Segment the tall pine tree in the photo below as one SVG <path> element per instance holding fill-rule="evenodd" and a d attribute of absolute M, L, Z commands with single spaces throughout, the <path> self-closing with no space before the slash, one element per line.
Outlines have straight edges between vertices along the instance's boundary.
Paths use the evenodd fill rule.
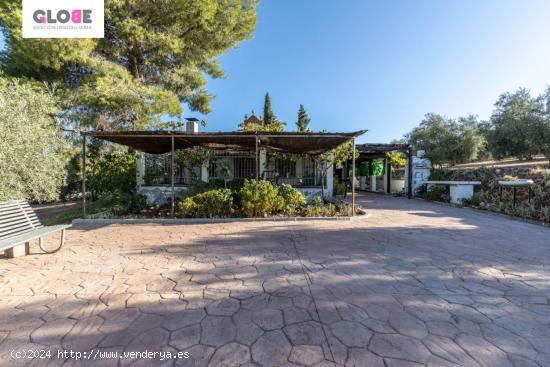
<path fill-rule="evenodd" d="M 271 108 L 271 103 L 269 93 L 266 93 L 264 102 L 263 121 L 263 125 L 270 125 L 275 122 L 275 117 Z"/>
<path fill-rule="evenodd" d="M 303 105 L 301 104 L 300 103 L 298 114 L 298 120 L 296 123 L 298 132 L 308 132 L 310 131 L 308 126 L 309 126 L 310 119 Z"/>
<path fill-rule="evenodd" d="M 70 128 L 141 129 L 162 123 L 167 116 L 177 122 L 182 114 L 182 101 L 192 110 L 208 114 L 212 97 L 205 88 L 208 78 L 221 78 L 224 74 L 217 57 L 252 36 L 256 21 L 257 0 L 131 0 L 105 0 L 105 37 L 101 39 L 25 39 L 22 35 L 22 0 L 0 0 L 0 31 L 5 45 L 0 52 L 0 67 L 5 75 L 34 80 L 54 86 L 53 90 L 62 104 Z"/>

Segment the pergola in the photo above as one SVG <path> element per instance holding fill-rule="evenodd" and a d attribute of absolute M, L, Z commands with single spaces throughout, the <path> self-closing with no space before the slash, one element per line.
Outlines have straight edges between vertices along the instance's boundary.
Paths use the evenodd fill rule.
<path fill-rule="evenodd" d="M 360 144 L 356 145 L 356 148 L 359 153 L 359 157 L 357 157 L 358 162 L 362 162 L 368 160 L 378 158 L 382 158 L 386 159 L 386 153 L 396 151 L 404 153 L 407 157 L 408 174 L 407 181 L 407 194 L 408 198 L 412 198 L 412 149 L 409 144 L 401 143 L 389 144 L 368 143 L 364 144 Z M 390 181 L 388 179 L 388 186 L 390 185 Z"/>
<path fill-rule="evenodd" d="M 93 131 L 81 132 L 82 138 L 82 173 L 83 177 L 82 184 L 83 215 L 86 216 L 86 137 L 91 137 L 127 146 L 139 151 L 152 154 L 171 153 L 171 210 L 173 216 L 175 212 L 175 184 L 174 180 L 175 152 L 177 150 L 201 147 L 214 150 L 247 151 L 255 151 L 255 171 L 256 180 L 259 180 L 259 149 L 264 148 L 281 153 L 319 155 L 336 148 L 342 144 L 352 140 L 354 145 L 356 137 L 364 134 L 366 130 L 346 133 L 333 133 L 329 132 L 315 133 L 281 132 L 210 132 L 194 133 L 178 131 Z M 352 206 L 355 210 L 355 189 L 352 183 Z M 355 163 L 355 149 L 352 159 Z M 352 173 L 355 178 L 355 168 Z"/>

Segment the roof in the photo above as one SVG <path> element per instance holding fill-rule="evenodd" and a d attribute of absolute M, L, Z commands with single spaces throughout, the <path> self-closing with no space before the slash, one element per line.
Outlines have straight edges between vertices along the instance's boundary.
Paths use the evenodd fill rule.
<path fill-rule="evenodd" d="M 366 143 L 368 144 L 360 144 L 356 145 L 356 149 L 362 154 L 376 154 L 395 151 L 407 152 L 409 148 L 409 144 L 402 143 L 390 144 Z"/>
<path fill-rule="evenodd" d="M 253 114 L 251 116 L 247 118 L 244 122 L 246 124 L 254 124 L 263 125 L 263 121 L 261 120 Z"/>
<path fill-rule="evenodd" d="M 127 146 L 143 152 L 155 154 L 163 154 L 171 151 L 171 137 L 174 136 L 174 146 L 176 150 L 190 148 L 198 146 L 216 150 L 237 150 L 254 151 L 256 147 L 256 136 L 259 142 L 259 146 L 275 151 L 297 154 L 320 154 L 335 148 L 357 136 L 364 134 L 366 130 L 346 133 L 328 133 L 268 132 L 215 132 L 189 133 L 177 131 L 93 131 L 80 133 L 85 136 L 89 136 Z"/>

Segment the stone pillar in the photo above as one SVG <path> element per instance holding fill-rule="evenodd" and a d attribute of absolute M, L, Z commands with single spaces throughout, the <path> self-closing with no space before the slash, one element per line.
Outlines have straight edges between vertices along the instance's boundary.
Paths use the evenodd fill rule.
<path fill-rule="evenodd" d="M 207 161 L 205 164 L 204 162 L 202 166 L 201 167 L 201 172 L 200 177 L 201 175 L 201 181 L 206 182 L 210 181 L 209 180 L 208 168 L 209 164 Z"/>
<path fill-rule="evenodd" d="M 471 200 L 473 196 L 474 190 L 474 185 L 450 185 L 450 191 L 451 203 L 458 205 L 462 205 L 464 200 Z"/>
<path fill-rule="evenodd" d="M 387 192 L 388 174 L 388 159 L 386 158 L 384 158 L 384 167 L 383 184 L 383 192 L 385 193 Z"/>
<path fill-rule="evenodd" d="M 140 152 L 139 157 L 137 164 L 136 177 L 136 186 L 137 192 L 140 192 L 141 187 L 144 185 L 145 165 L 145 156 L 143 152 Z"/>
<path fill-rule="evenodd" d="M 265 149 L 261 148 L 259 154 L 259 175 L 260 179 L 263 178 L 263 174 L 266 168 L 267 158 L 267 153 Z"/>
<path fill-rule="evenodd" d="M 326 174 L 326 184 L 327 186 L 325 192 L 325 197 L 330 198 L 333 196 L 333 184 L 334 168 L 334 164 L 331 164 Z"/>

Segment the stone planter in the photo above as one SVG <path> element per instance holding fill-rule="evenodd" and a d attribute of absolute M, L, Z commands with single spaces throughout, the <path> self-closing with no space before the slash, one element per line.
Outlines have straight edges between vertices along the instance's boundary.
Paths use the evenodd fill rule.
<path fill-rule="evenodd" d="M 390 190 L 391 188 L 391 193 L 398 193 L 403 191 L 405 187 L 405 180 L 403 179 L 392 179 L 391 181 L 391 185 Z"/>

